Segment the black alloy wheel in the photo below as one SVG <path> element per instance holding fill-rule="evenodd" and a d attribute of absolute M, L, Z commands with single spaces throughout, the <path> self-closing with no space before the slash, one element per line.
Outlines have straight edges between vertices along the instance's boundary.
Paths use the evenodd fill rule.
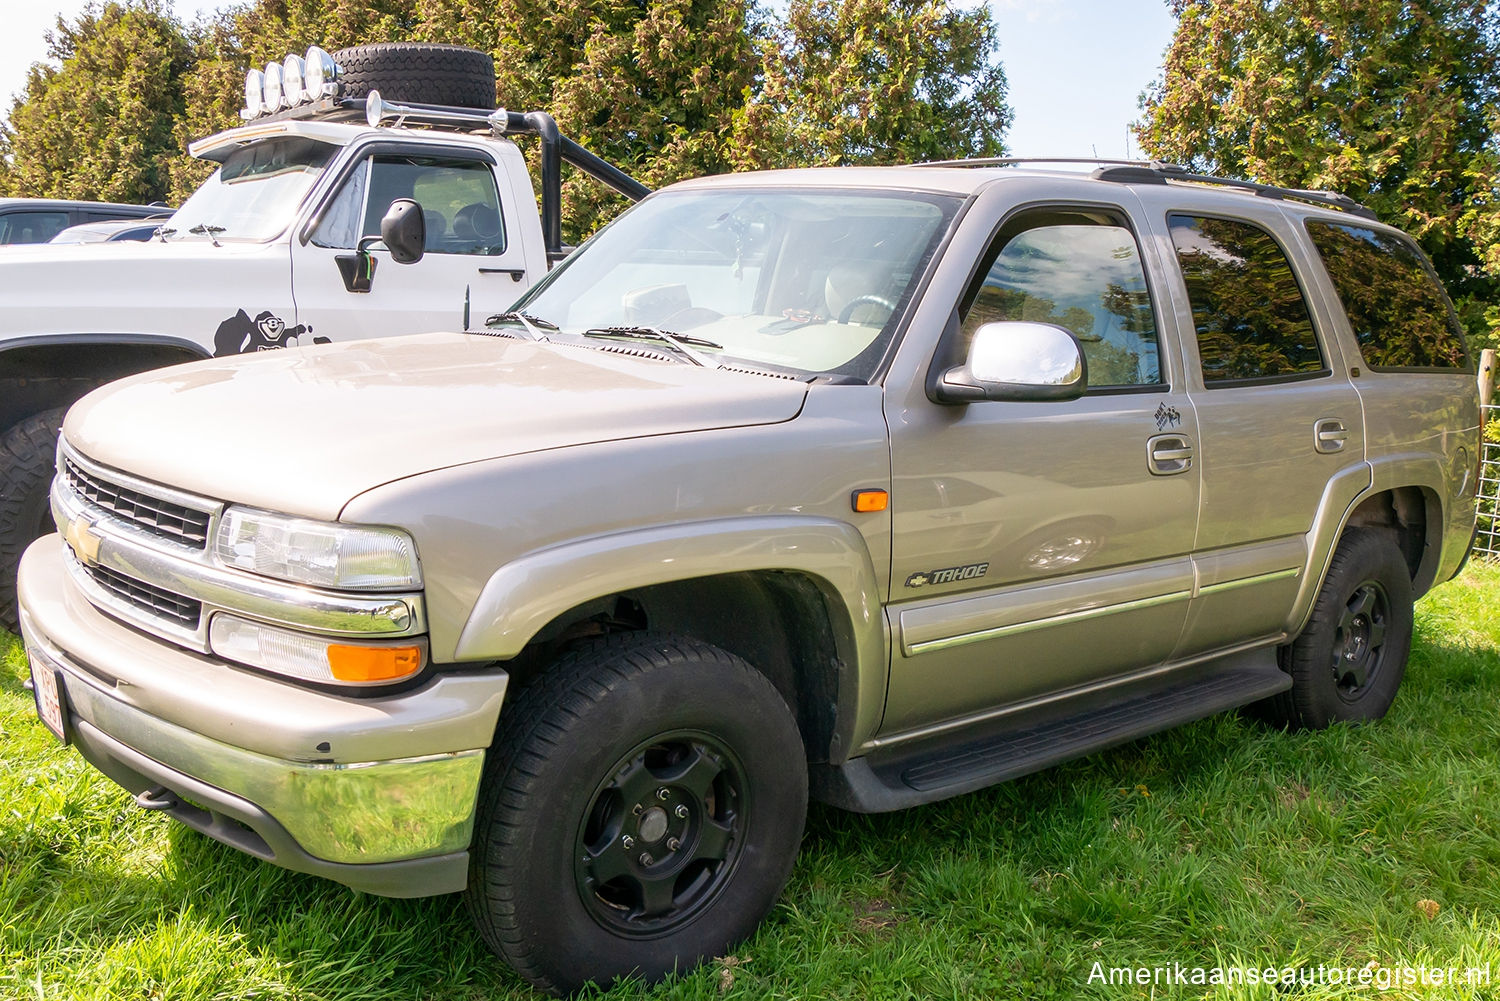
<path fill-rule="evenodd" d="M 744 845 L 745 786 L 738 758 L 707 734 L 679 731 L 655 737 L 625 756 L 596 793 L 578 835 L 575 874 L 579 893 L 595 920 L 622 935 L 656 936 L 690 920 L 714 899 L 735 868 Z"/>

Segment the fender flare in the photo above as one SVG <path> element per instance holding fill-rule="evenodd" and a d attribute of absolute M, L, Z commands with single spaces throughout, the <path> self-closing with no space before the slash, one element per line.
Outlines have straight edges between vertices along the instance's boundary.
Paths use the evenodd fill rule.
<path fill-rule="evenodd" d="M 1312 527 L 1307 535 L 1307 562 L 1301 577 L 1301 585 L 1286 624 L 1287 637 L 1296 637 L 1305 626 L 1328 569 L 1335 548 L 1354 512 L 1367 500 L 1381 493 L 1403 487 L 1413 487 L 1421 491 L 1427 504 L 1427 546 L 1415 580 L 1419 586 L 1424 579 L 1430 583 L 1441 559 L 1443 527 L 1439 498 L 1444 480 L 1441 464 L 1432 454 L 1414 452 L 1386 456 L 1345 469 L 1329 481 Z"/>
<path fill-rule="evenodd" d="M 818 585 L 829 605 L 839 660 L 837 746 L 856 747 L 876 731 L 883 713 L 888 667 L 886 623 L 876 569 L 862 535 L 848 523 L 812 516 L 762 515 L 673 524 L 584 539 L 530 553 L 498 568 L 485 584 L 460 635 L 455 652 L 456 660 L 506 660 L 516 656 L 553 618 L 585 602 L 630 589 L 731 573 L 781 571 L 805 574 Z"/>

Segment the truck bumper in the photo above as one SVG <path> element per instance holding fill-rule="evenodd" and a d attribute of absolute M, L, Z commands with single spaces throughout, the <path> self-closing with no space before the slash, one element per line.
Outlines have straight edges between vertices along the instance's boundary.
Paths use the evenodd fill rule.
<path fill-rule="evenodd" d="M 282 682 L 151 638 L 97 611 L 67 579 L 58 538 L 50 535 L 33 544 L 22 558 L 18 590 L 22 634 L 33 672 L 48 671 L 57 682 L 67 739 L 98 769 L 132 793 L 143 808 L 159 810 L 226 844 L 289 869 L 326 877 L 360 890 L 387 896 L 425 896 L 462 890 L 467 881 L 468 849 L 483 762 L 509 679 L 500 671 L 440 675 L 417 689 L 384 698 L 350 698 Z"/>

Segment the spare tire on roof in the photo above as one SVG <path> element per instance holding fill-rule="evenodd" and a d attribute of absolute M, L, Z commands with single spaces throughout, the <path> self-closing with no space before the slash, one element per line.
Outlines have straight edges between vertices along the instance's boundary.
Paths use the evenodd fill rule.
<path fill-rule="evenodd" d="M 378 90 L 384 100 L 396 102 L 433 104 L 489 110 L 495 107 L 495 76 L 493 59 L 488 53 L 464 47 L 444 44 L 403 42 L 360 45 L 338 50 L 331 57 L 342 69 L 342 96 L 363 99 L 372 90 Z"/>

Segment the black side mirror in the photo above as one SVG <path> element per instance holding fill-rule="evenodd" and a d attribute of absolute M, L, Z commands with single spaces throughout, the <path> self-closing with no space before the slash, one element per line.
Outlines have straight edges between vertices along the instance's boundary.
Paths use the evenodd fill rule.
<path fill-rule="evenodd" d="M 420 205 L 412 199 L 403 198 L 394 200 L 382 219 L 380 228 L 381 238 L 397 264 L 412 264 L 421 260 L 425 252 L 425 222 Z"/>
<path fill-rule="evenodd" d="M 397 264 L 410 264 L 421 260 L 425 253 L 425 220 L 419 204 L 411 199 L 404 198 L 393 201 L 381 221 L 381 237 L 363 237 L 353 253 L 340 255 L 335 258 L 347 291 L 354 293 L 366 293 L 370 291 L 377 260 L 369 253 L 369 246 L 383 242 Z"/>

